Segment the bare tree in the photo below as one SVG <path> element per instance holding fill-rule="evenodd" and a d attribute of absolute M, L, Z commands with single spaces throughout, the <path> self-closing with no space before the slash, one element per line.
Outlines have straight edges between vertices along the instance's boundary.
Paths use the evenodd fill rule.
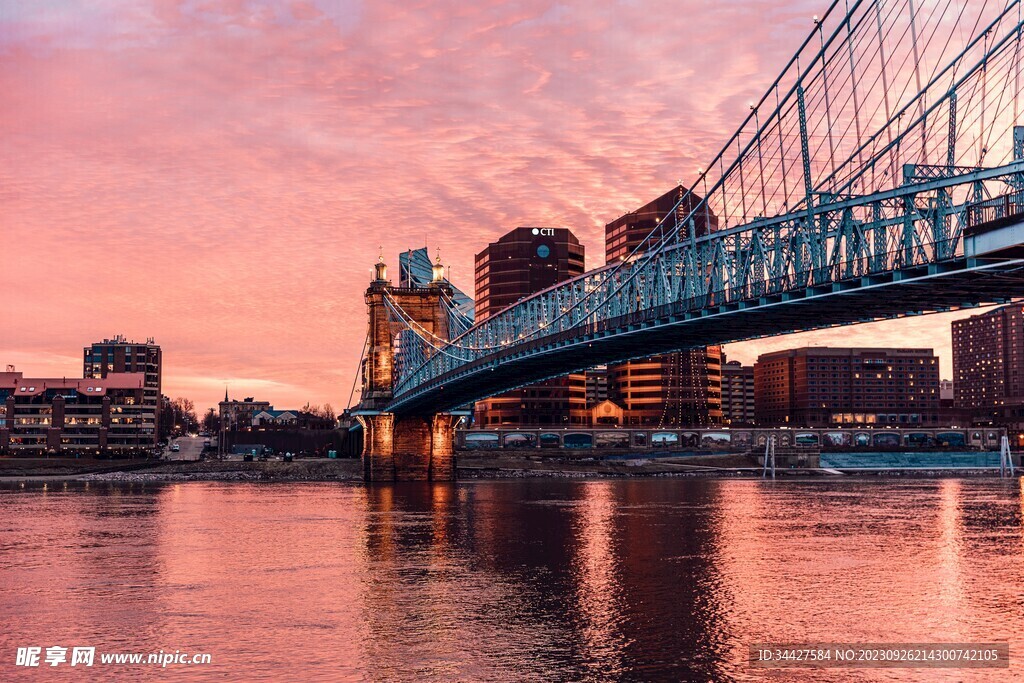
<path fill-rule="evenodd" d="M 336 419 L 335 412 L 330 404 L 324 404 L 322 407 L 318 404 L 312 405 L 307 402 L 300 410 L 303 412 L 323 419 L 332 421 Z"/>
<path fill-rule="evenodd" d="M 198 430 L 199 423 L 195 412 L 193 400 L 187 398 L 179 397 L 171 401 L 171 410 L 173 418 L 173 422 L 171 428 L 174 433 L 184 434 Z"/>
<path fill-rule="evenodd" d="M 202 430 L 208 433 L 215 433 L 219 431 L 220 427 L 220 418 L 216 411 L 211 407 L 204 415 L 202 422 Z"/>

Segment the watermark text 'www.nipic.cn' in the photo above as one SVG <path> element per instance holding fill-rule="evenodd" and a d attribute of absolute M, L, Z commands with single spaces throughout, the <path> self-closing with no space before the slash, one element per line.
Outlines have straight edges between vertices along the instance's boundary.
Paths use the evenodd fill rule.
<path fill-rule="evenodd" d="M 145 665 L 166 667 L 172 665 L 210 664 L 212 660 L 210 653 L 199 653 L 191 654 L 180 650 L 143 653 L 109 652 L 97 652 L 94 646 L 83 646 L 67 647 L 55 645 L 50 647 L 32 646 L 16 648 L 15 665 L 21 667 L 61 666 L 82 667 L 91 667 L 97 665 Z"/>

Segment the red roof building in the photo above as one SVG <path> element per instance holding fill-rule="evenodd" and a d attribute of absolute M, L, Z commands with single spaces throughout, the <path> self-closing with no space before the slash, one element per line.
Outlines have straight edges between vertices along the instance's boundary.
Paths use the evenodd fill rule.
<path fill-rule="evenodd" d="M 26 455 L 63 452 L 85 454 L 138 451 L 152 448 L 156 443 L 156 408 L 146 400 L 146 377 L 144 373 L 113 373 L 104 378 L 25 378 L 22 372 L 9 371 L 0 373 L 0 453 Z"/>

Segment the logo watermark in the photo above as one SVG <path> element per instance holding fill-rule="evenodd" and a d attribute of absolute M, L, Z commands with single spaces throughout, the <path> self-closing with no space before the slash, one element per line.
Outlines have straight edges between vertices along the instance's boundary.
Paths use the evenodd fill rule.
<path fill-rule="evenodd" d="M 212 663 L 212 656 L 208 653 L 190 653 L 179 650 L 140 653 L 136 652 L 97 652 L 96 646 L 79 646 L 67 647 L 55 645 L 47 647 L 35 646 L 18 647 L 15 656 L 15 665 L 21 667 L 54 667 L 58 666 L 83 667 L 92 667 L 96 665 L 141 665 L 167 667 L 173 665 L 199 665 Z"/>

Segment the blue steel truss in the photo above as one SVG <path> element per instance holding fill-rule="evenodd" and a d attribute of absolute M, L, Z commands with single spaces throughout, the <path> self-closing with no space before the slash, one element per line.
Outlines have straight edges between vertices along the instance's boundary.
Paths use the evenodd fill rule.
<path fill-rule="evenodd" d="M 734 313 L 799 299 L 854 290 L 901 293 L 877 311 L 865 300 L 861 309 L 785 322 L 759 318 L 765 334 L 969 305 L 1024 294 L 1015 259 L 1003 259 L 998 276 L 965 250 L 965 232 L 984 222 L 1014 214 L 1024 198 L 1024 129 L 1019 129 L 1021 2 L 878 0 L 833 3 L 783 71 L 696 182 L 633 255 L 536 294 L 462 331 L 456 324 L 452 340 L 435 337 L 415 325 L 396 305 L 390 311 L 407 326 L 398 340 L 393 410 L 424 410 L 455 405 L 543 377 L 575 371 L 611 359 L 623 360 L 699 343 L 757 337 L 759 330 L 741 325 L 709 337 L 675 334 L 680 324 L 712 314 Z M 930 277 L 956 272 L 958 287 L 939 295 L 940 280 L 927 280 L 925 295 L 905 284 L 915 277 Z M 551 363 L 559 346 L 575 346 L 581 341 L 607 350 L 590 358 L 578 352 Z M 698 236 L 695 217 L 713 212 L 722 228 Z M 481 376 L 506 364 L 524 369 L 498 381 L 499 372 L 484 390 Z M 1004 288 L 979 287 L 968 271 Z M 634 338 L 631 344 L 610 344 L 615 335 Z M 936 295 L 929 301 L 927 287 L 934 286 Z"/>

